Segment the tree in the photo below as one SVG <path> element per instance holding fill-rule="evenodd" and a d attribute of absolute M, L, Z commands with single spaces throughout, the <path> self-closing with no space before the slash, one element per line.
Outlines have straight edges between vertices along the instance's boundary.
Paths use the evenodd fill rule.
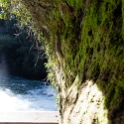
<path fill-rule="evenodd" d="M 124 4 L 123 0 L 106 0 L 102 1 L 96 0 L 93 1 L 91 0 L 40 0 L 28 1 L 30 0 L 14 0 L 15 3 L 18 3 L 18 8 L 16 13 L 19 13 L 20 9 L 22 10 L 19 16 L 22 21 L 30 19 L 32 24 L 32 28 L 37 32 L 39 39 L 43 36 L 45 37 L 43 43 L 45 47 L 48 58 L 48 64 L 46 65 L 49 70 L 49 78 L 56 87 L 58 89 L 59 97 L 60 124 L 119 124 L 124 122 L 124 109 L 123 105 L 124 101 L 123 95 L 124 95 L 124 32 Z M 26 16 L 22 14 L 26 9 Z M 11 0 L 11 6 L 14 4 Z"/>

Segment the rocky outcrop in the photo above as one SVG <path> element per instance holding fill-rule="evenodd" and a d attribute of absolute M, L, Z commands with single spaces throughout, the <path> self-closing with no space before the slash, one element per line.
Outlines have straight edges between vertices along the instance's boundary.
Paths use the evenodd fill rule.
<path fill-rule="evenodd" d="M 37 1 L 20 0 L 21 4 L 25 6 L 29 14 L 33 21 L 32 24 L 37 31 L 38 35 L 42 35 L 47 38 L 44 42 L 45 47 L 48 58 L 48 64 L 46 65 L 49 70 L 49 74 L 48 76 L 53 84 L 57 87 L 59 94 L 60 120 L 60 124 L 120 124 L 124 122 L 124 109 L 123 105 L 124 101 L 123 95 L 124 91 L 124 30 L 124 4 L 123 0 L 110 0 L 108 1 L 92 0 L 44 0 Z"/>

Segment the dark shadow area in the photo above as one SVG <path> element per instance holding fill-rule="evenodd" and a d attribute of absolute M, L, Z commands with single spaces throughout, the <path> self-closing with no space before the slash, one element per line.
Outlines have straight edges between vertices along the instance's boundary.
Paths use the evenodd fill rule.
<path fill-rule="evenodd" d="M 29 31 L 28 27 L 19 27 L 19 26 L 16 19 L 13 20 L 0 20 L 0 69 L 3 69 L 4 67 L 4 71 L 7 70 L 6 74 L 7 73 L 11 75 L 23 76 L 23 77 L 31 79 L 46 79 L 47 74 L 46 69 L 44 65 L 45 62 L 47 62 L 47 59 L 46 59 L 44 50 L 42 49 L 42 45 L 36 40 L 34 35 L 32 31 L 30 31 L 31 33 L 29 36 Z"/>

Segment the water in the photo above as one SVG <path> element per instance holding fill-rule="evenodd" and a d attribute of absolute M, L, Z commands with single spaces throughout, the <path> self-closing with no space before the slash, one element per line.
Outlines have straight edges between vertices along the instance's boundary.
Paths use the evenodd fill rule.
<path fill-rule="evenodd" d="M 35 80 L 29 80 L 14 76 L 9 77 L 1 76 L 0 77 L 0 111 L 56 111 L 57 109 L 55 98 L 55 96 L 57 93 L 52 87 L 44 82 Z"/>

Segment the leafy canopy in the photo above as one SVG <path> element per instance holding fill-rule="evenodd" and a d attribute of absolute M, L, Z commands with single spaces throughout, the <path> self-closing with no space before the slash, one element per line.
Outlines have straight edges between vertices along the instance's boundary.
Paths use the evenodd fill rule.
<path fill-rule="evenodd" d="M 15 17 L 15 14 L 16 16 L 21 23 L 26 24 L 29 22 L 31 22 L 31 18 L 25 6 L 21 4 L 21 0 L 0 0 L 0 6 L 2 10 L 2 12 L 0 14 L 0 18 L 7 20 L 5 19 L 11 19 Z"/>

